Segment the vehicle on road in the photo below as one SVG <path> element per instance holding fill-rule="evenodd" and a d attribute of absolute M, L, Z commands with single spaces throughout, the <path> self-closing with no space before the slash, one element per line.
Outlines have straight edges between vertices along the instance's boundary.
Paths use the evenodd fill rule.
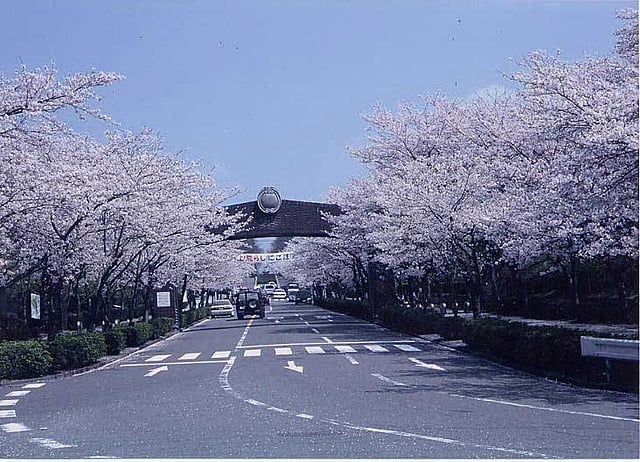
<path fill-rule="evenodd" d="M 272 282 L 269 282 L 264 285 L 264 289 L 267 293 L 268 295 L 272 295 L 277 287 L 277 285 L 276 284 Z"/>
<path fill-rule="evenodd" d="M 280 288 L 278 288 L 273 291 L 272 298 L 275 300 L 286 300 L 287 298 L 287 293 L 284 289 Z"/>
<path fill-rule="evenodd" d="M 295 298 L 295 304 L 306 303 L 312 303 L 312 294 L 310 290 L 306 289 L 300 289 L 296 295 Z"/>
<path fill-rule="evenodd" d="M 210 303 L 210 317 L 213 318 L 219 316 L 234 316 L 234 309 L 233 305 L 230 300 L 225 298 L 226 299 L 222 299 L 214 300 Z"/>
<path fill-rule="evenodd" d="M 235 307 L 237 318 L 241 320 L 247 315 L 257 315 L 261 318 L 265 318 L 266 307 L 268 300 L 262 291 L 256 290 L 246 290 L 238 293 L 235 300 Z"/>

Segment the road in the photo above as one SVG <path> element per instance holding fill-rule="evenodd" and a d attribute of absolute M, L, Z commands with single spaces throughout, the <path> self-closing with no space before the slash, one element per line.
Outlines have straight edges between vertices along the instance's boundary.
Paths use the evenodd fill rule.
<path fill-rule="evenodd" d="M 0 458 L 71 458 L 126 457 L 291 458 L 638 458 L 639 418 L 637 395 L 584 389 L 544 380 L 449 348 L 312 306 L 275 303 L 265 319 L 209 319 L 107 366 L 75 376 L 6 383 L 0 387 Z"/>

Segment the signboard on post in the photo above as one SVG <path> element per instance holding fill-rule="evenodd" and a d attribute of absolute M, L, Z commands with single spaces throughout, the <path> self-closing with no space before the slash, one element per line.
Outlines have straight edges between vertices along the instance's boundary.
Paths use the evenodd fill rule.
<path fill-rule="evenodd" d="M 41 304 L 40 295 L 38 294 L 30 293 L 30 297 L 31 318 L 40 320 L 41 307 L 40 302 Z"/>
<path fill-rule="evenodd" d="M 156 306 L 159 308 L 167 308 L 171 307 L 171 292 L 167 291 L 160 291 L 156 292 Z"/>

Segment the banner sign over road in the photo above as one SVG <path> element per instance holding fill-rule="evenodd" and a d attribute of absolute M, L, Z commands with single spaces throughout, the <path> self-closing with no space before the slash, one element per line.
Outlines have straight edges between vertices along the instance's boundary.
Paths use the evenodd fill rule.
<path fill-rule="evenodd" d="M 288 261 L 293 259 L 293 252 L 281 252 L 279 253 L 272 253 L 250 254 L 242 254 L 238 255 L 237 259 L 238 261 L 257 262 L 267 262 Z"/>

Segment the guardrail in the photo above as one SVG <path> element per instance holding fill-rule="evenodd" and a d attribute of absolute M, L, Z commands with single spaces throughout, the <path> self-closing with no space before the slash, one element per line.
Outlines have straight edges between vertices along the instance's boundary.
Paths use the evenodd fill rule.
<path fill-rule="evenodd" d="M 610 382 L 613 372 L 611 360 L 636 361 L 637 363 L 640 359 L 640 341 L 634 340 L 588 337 L 590 336 L 581 336 L 580 340 L 582 356 L 600 357 L 605 359 L 606 373 L 607 382 Z"/>
<path fill-rule="evenodd" d="M 589 337 L 587 336 L 581 336 L 580 339 L 582 356 L 588 356 L 601 357 L 607 359 L 614 359 L 632 361 L 640 361 L 640 341 L 634 340 Z"/>

